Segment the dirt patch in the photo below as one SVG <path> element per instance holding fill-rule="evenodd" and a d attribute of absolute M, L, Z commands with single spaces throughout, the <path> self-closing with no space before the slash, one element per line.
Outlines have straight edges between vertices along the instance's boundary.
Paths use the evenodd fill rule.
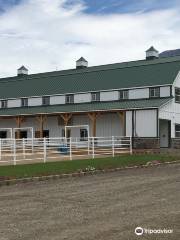
<path fill-rule="evenodd" d="M 15 186 L 5 186 L 0 188 L 0 240 L 59 240 L 63 239 L 80 240 L 119 240 L 139 239 L 134 233 L 135 227 L 139 226 L 147 228 L 169 228 L 174 230 L 173 234 L 167 236 L 159 235 L 140 237 L 142 239 L 169 239 L 178 240 L 180 232 L 178 232 L 179 226 L 179 212 L 180 206 L 179 199 L 180 195 L 179 191 L 180 169 L 180 164 L 173 164 L 149 168 L 122 170 L 124 171 L 75 178 L 61 179 L 42 182 L 19 184 Z"/>

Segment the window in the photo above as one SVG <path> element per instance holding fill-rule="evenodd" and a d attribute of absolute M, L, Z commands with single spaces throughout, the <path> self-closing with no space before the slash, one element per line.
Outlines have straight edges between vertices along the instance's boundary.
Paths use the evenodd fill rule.
<path fill-rule="evenodd" d="M 50 105 L 50 97 L 49 96 L 46 96 L 42 97 L 42 105 Z"/>
<path fill-rule="evenodd" d="M 94 102 L 100 101 L 100 93 L 98 92 L 93 92 L 95 93 L 91 93 L 91 101 Z"/>
<path fill-rule="evenodd" d="M 7 138 L 7 131 L 0 131 L 0 138 Z"/>
<path fill-rule="evenodd" d="M 69 104 L 74 103 L 74 95 L 70 94 L 72 95 L 66 95 L 66 103 Z"/>
<path fill-rule="evenodd" d="M 156 88 L 150 88 L 149 91 L 149 97 L 152 98 L 160 97 L 160 88 L 158 87 L 154 87 Z"/>
<path fill-rule="evenodd" d="M 176 103 L 180 103 L 180 88 L 175 88 L 175 101 Z"/>
<path fill-rule="evenodd" d="M 28 106 L 28 98 L 22 98 L 21 101 L 21 106 L 24 107 Z"/>
<path fill-rule="evenodd" d="M 7 108 L 7 100 L 2 100 L 1 103 L 1 108 Z"/>
<path fill-rule="evenodd" d="M 89 140 L 87 139 L 88 137 L 88 133 L 87 129 L 80 129 L 80 141 L 85 141 Z"/>
<path fill-rule="evenodd" d="M 129 91 L 127 90 L 123 90 L 119 91 L 119 98 L 120 100 L 124 100 L 129 99 Z"/>
<path fill-rule="evenodd" d="M 176 124 L 175 127 L 175 137 L 179 138 L 180 136 L 180 124 Z"/>
<path fill-rule="evenodd" d="M 43 138 L 49 138 L 49 130 L 43 130 Z M 40 138 L 40 131 L 35 131 L 35 138 Z"/>

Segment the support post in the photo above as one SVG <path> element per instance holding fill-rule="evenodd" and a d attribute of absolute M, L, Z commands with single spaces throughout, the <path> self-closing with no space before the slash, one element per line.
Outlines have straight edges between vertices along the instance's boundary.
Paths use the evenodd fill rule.
<path fill-rule="evenodd" d="M 120 121 L 120 125 L 122 126 L 122 135 L 125 136 L 126 136 L 126 122 L 125 115 L 125 111 L 121 112 L 123 111 L 118 111 L 117 113 L 119 117 Z"/>
<path fill-rule="evenodd" d="M 88 155 L 90 155 L 90 139 L 88 135 L 88 143 L 87 141 L 88 147 Z"/>
<path fill-rule="evenodd" d="M 0 138 L 0 161 L 2 158 L 2 140 Z"/>
<path fill-rule="evenodd" d="M 94 144 L 94 137 L 92 137 L 92 154 L 93 160 L 95 157 Z"/>
<path fill-rule="evenodd" d="M 20 116 L 18 116 L 14 119 L 16 120 L 16 124 L 17 128 L 20 128 L 21 128 L 21 125 L 24 121 L 24 117 Z M 20 130 L 18 129 L 17 132 L 17 139 L 20 139 Z M 15 139 L 15 136 L 14 137 Z"/>
<path fill-rule="evenodd" d="M 46 163 L 47 155 L 47 151 L 46 138 L 43 139 L 44 153 L 44 163 Z"/>
<path fill-rule="evenodd" d="M 132 155 L 133 152 L 132 147 L 132 137 L 130 137 L 130 154 Z"/>
<path fill-rule="evenodd" d="M 115 154 L 114 141 L 114 136 L 112 136 L 112 154 L 113 158 Z"/>
<path fill-rule="evenodd" d="M 92 137 L 96 137 L 96 125 L 97 113 L 93 112 L 95 113 L 88 113 L 88 117 L 89 117 L 92 123 Z"/>
<path fill-rule="evenodd" d="M 72 160 L 72 138 L 70 136 L 69 143 L 69 148 L 70 160 Z"/>
<path fill-rule="evenodd" d="M 43 138 L 43 134 L 44 124 L 45 123 L 47 119 L 46 115 L 39 115 L 41 116 L 37 116 L 37 118 L 36 118 L 39 124 L 39 126 L 40 138 Z"/>
<path fill-rule="evenodd" d="M 16 165 L 16 139 L 14 137 L 13 142 L 13 164 Z"/>
<path fill-rule="evenodd" d="M 72 114 L 68 113 L 64 113 L 66 114 L 60 114 L 60 116 L 64 121 L 64 126 L 65 134 L 65 138 L 67 138 L 67 134 L 65 126 L 66 127 L 67 126 L 69 121 L 72 117 Z"/>
<path fill-rule="evenodd" d="M 25 160 L 25 139 L 23 137 L 22 141 L 23 145 L 23 157 Z"/>

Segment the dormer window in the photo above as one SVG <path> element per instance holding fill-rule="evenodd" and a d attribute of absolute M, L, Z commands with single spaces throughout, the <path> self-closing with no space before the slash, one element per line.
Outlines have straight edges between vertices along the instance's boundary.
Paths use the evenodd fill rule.
<path fill-rule="evenodd" d="M 100 92 L 94 92 L 92 93 L 91 94 L 91 100 L 92 102 L 96 102 L 100 101 Z"/>
<path fill-rule="evenodd" d="M 22 98 L 21 101 L 21 107 L 27 107 L 28 105 L 28 98 Z"/>
<path fill-rule="evenodd" d="M 66 104 L 70 104 L 74 103 L 74 95 L 72 94 L 68 95 L 66 95 L 66 99 L 65 100 Z"/>
<path fill-rule="evenodd" d="M 2 100 L 1 103 L 1 108 L 7 108 L 7 100 Z"/>
<path fill-rule="evenodd" d="M 160 88 L 158 87 L 152 87 L 154 88 L 150 88 L 149 93 L 149 97 L 152 98 L 156 98 L 160 97 Z"/>
<path fill-rule="evenodd" d="M 50 105 L 50 97 L 48 96 L 43 96 L 42 99 L 42 105 L 47 106 L 45 105 Z"/>
<path fill-rule="evenodd" d="M 119 100 L 125 100 L 129 99 L 129 91 L 127 90 L 120 90 L 119 93 Z"/>

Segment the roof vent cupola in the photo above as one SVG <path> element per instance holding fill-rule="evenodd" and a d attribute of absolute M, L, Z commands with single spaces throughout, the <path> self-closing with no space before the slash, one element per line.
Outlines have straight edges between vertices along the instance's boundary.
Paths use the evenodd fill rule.
<path fill-rule="evenodd" d="M 17 71 L 17 75 L 20 76 L 24 75 L 28 75 L 28 69 L 23 66 L 21 66 Z"/>
<path fill-rule="evenodd" d="M 88 67 L 88 61 L 86 61 L 82 56 L 80 59 L 76 61 L 76 69 L 79 69 Z"/>
<path fill-rule="evenodd" d="M 159 58 L 159 53 L 152 45 L 146 52 L 146 60 L 151 60 Z"/>

